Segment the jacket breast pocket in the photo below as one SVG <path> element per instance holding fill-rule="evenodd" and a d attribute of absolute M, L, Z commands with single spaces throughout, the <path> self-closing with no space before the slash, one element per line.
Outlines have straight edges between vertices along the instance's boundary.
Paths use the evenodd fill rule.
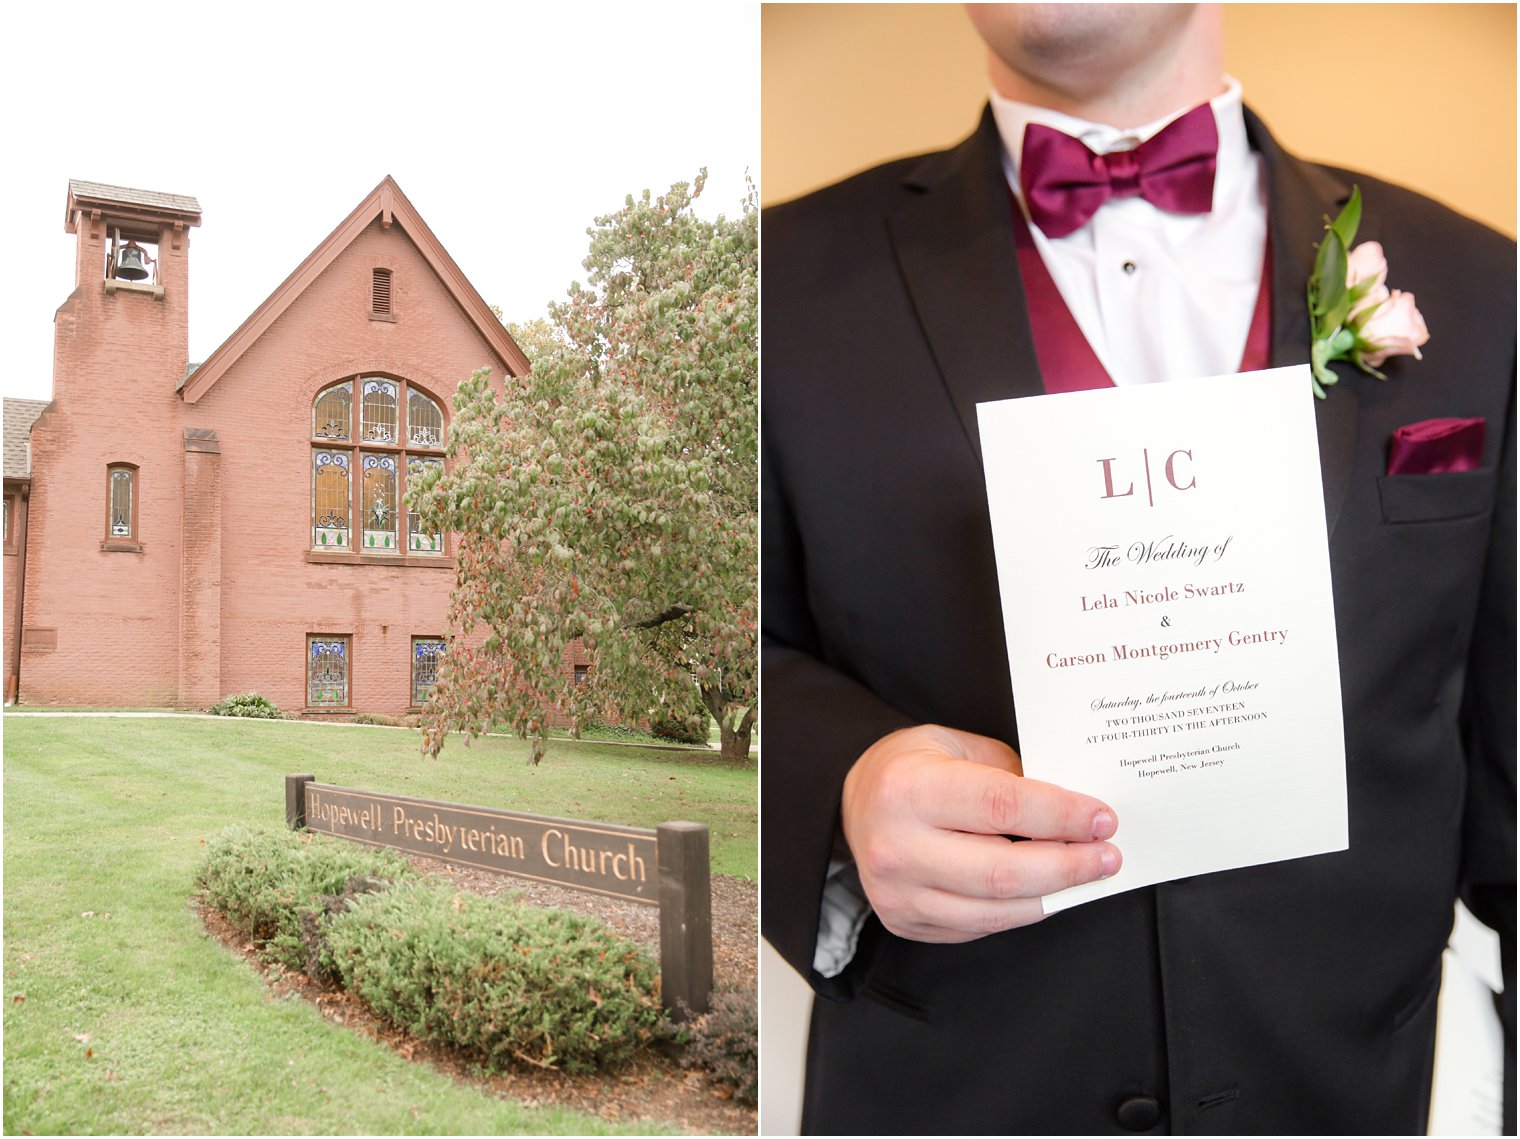
<path fill-rule="evenodd" d="M 1396 524 L 1451 521 L 1483 516 L 1491 511 L 1495 499 L 1496 479 L 1493 467 L 1469 471 L 1432 474 L 1380 476 L 1378 482 L 1383 521 Z"/>

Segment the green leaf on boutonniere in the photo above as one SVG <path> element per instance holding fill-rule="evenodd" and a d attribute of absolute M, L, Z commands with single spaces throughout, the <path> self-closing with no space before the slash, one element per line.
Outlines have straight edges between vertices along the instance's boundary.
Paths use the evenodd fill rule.
<path fill-rule="evenodd" d="M 1347 300 L 1352 307 L 1375 288 L 1378 283 L 1376 278 L 1368 278 L 1351 287 L 1347 295 Z"/>
<path fill-rule="evenodd" d="M 1324 318 L 1346 303 L 1347 249 L 1337 232 L 1333 229 L 1328 230 L 1317 255 L 1312 290 L 1313 295 L 1312 304 L 1314 316 Z M 1321 327 L 1327 330 L 1339 326 L 1340 319 L 1323 320 Z"/>
<path fill-rule="evenodd" d="M 1332 230 L 1340 237 L 1343 248 L 1350 250 L 1360 223 L 1362 208 L 1359 186 L 1354 186 L 1351 194 L 1344 208 L 1331 224 Z"/>

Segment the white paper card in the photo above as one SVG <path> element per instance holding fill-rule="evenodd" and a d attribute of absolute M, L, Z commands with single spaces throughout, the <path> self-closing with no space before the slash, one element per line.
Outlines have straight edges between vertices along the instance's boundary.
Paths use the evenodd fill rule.
<path fill-rule="evenodd" d="M 1045 912 L 1181 877 L 1345 849 L 1348 843 L 1343 724 L 1324 507 L 1309 369 L 1302 367 L 979 404 L 980 429 L 1024 774 L 1102 799 L 1117 812 L 1123 867 L 1115 877 L 1045 897 Z"/>

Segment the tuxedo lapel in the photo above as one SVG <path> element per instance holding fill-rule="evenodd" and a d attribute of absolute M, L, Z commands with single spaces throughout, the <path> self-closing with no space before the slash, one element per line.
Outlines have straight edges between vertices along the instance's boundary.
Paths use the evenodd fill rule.
<path fill-rule="evenodd" d="M 975 133 L 955 150 L 930 157 L 913 170 L 906 182 L 915 196 L 887 219 L 893 249 L 925 336 L 974 453 L 980 457 L 976 404 L 980 402 L 1037 394 L 1043 391 L 1015 255 L 1008 186 L 1001 166 L 999 137 L 989 108 Z"/>
<path fill-rule="evenodd" d="M 1276 367 L 1308 363 L 1311 335 L 1306 289 L 1326 218 L 1334 216 L 1350 195 L 1350 185 L 1321 168 L 1313 167 L 1282 151 L 1260 119 L 1247 108 L 1245 115 L 1250 144 L 1262 157 L 1266 170 L 1270 236 L 1273 261 L 1272 332 L 1271 364 Z M 1317 400 L 1315 409 L 1328 531 L 1333 534 L 1349 484 L 1354 454 L 1358 405 L 1354 384 L 1341 384 L 1329 389 L 1327 400 Z"/>

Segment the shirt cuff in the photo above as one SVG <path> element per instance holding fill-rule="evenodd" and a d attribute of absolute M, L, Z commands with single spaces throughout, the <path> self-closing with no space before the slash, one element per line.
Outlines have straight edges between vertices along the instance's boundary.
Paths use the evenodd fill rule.
<path fill-rule="evenodd" d="M 861 885 L 856 866 L 852 859 L 835 858 L 830 862 L 821 901 L 819 926 L 813 962 L 813 969 L 826 978 L 834 978 L 846 968 L 856 953 L 860 933 L 872 910 Z"/>

